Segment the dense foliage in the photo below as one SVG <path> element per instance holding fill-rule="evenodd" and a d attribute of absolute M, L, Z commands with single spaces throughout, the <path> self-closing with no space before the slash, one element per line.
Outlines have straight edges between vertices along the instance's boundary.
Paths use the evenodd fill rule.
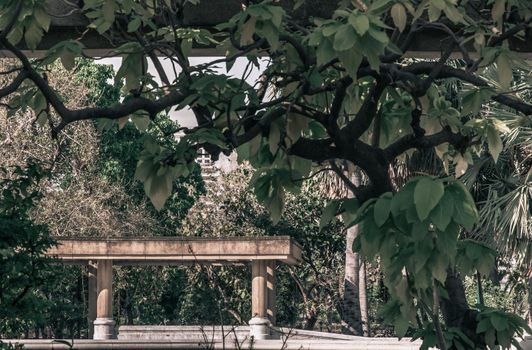
<path fill-rule="evenodd" d="M 24 168 L 19 167 L 11 168 L 0 168 L 0 172 L 4 173 L 0 181 L 0 281 L 0 334 L 13 333 L 20 333 L 24 330 L 25 324 L 28 320 L 34 320 L 41 315 L 35 315 L 35 310 L 44 307 L 44 300 L 35 291 L 36 287 L 41 286 L 50 275 L 49 259 L 41 257 L 43 253 L 53 245 L 53 240 L 49 237 L 46 226 L 36 224 L 27 214 L 41 194 L 38 191 L 38 182 L 46 174 L 37 164 L 31 163 Z M 5 172 L 11 172 L 10 177 L 6 181 Z"/>

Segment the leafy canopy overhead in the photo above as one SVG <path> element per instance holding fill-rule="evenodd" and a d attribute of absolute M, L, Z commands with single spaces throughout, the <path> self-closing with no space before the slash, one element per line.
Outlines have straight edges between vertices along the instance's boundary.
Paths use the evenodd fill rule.
<path fill-rule="evenodd" d="M 368 227 L 358 239 L 358 246 L 366 256 L 378 253 L 393 269 L 394 303 L 388 306 L 387 313 L 402 335 L 413 321 L 413 309 L 433 310 L 435 332 L 441 335 L 436 301 L 444 291 L 441 287 L 449 276 L 447 268 L 457 266 L 464 273 L 486 270 L 492 256 L 468 241 L 458 242 L 460 232 L 472 230 L 479 214 L 466 189 L 454 178 L 417 177 L 403 187 L 392 180 L 395 166 L 415 150 L 437 154 L 446 173 L 459 177 L 483 153 L 488 152 L 496 163 L 509 130 L 500 116 L 530 128 L 532 105 L 521 96 L 530 86 L 530 65 L 513 49 L 531 38 L 532 2 L 515 0 L 374 0 L 339 1 L 335 10 L 323 10 L 329 2 L 297 0 L 290 9 L 271 1 L 249 1 L 228 21 L 205 29 L 187 25 L 185 7 L 197 6 L 198 0 L 164 0 L 149 2 L 130 0 L 85 0 L 81 13 L 88 18 L 87 32 L 97 32 L 112 44 L 110 55 L 123 57 L 114 80 L 124 80 L 123 101 L 112 106 L 72 110 L 46 82 L 46 66 L 59 58 L 66 69 L 75 69 L 75 58 L 84 54 L 84 35 L 57 43 L 41 58 L 29 61 L 21 47 L 35 49 L 53 22 L 42 0 L 5 0 L 0 3 L 0 47 L 18 58 L 20 65 L 11 71 L 12 81 L 0 89 L 0 99 L 12 112 L 26 107 L 48 122 L 54 136 L 72 122 L 99 118 L 106 127 L 133 122 L 141 131 L 159 115 L 187 108 L 191 109 L 199 126 L 192 128 L 176 127 L 167 137 L 184 132 L 178 143 L 163 143 L 147 136 L 135 178 L 144 183 L 145 191 L 156 207 L 161 208 L 172 191 L 173 179 L 191 174 L 199 149 L 205 149 L 213 158 L 236 151 L 241 161 L 248 160 L 257 170 L 251 183 L 259 200 L 268 208 L 275 222 L 282 216 L 286 191 L 297 192 L 315 165 L 332 171 L 342 178 L 356 198 L 334 201 L 325 211 L 327 220 L 342 212 L 346 221 Z M 457 325 L 464 333 L 444 329 L 448 340 L 479 337 L 483 344 L 509 344 L 506 334 L 485 329 L 487 314 L 475 321 L 483 322 L 479 332 L 464 324 Z M 434 35 L 438 51 L 431 59 L 410 58 L 421 34 Z M 206 63 L 192 64 L 189 58 L 193 48 L 214 48 L 223 56 Z M 357 187 L 349 180 L 353 167 L 360 167 L 368 181 Z M 226 73 L 237 60 L 246 68 L 238 77 Z M 253 83 L 246 77 L 262 66 L 259 79 Z M 162 57 L 174 67 L 170 71 L 162 69 Z M 148 61 L 154 64 L 158 78 L 148 72 Z M 428 268 L 419 263 L 424 259 L 437 259 Z M 445 337 L 438 336 L 438 346 L 445 347 Z M 302 16 L 297 13 L 311 13 L 315 6 L 315 16 Z M 452 94 L 448 88 L 451 83 L 458 87 Z"/>

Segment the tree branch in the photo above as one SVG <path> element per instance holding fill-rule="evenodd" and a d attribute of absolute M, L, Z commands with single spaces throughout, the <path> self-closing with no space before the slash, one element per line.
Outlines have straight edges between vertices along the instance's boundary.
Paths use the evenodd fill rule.
<path fill-rule="evenodd" d="M 29 75 L 27 71 L 23 70 L 19 72 L 19 73 L 13 80 L 10 84 L 0 89 L 0 98 L 6 97 L 7 96 L 16 91 L 23 82 Z"/>
<path fill-rule="evenodd" d="M 475 75 L 464 70 L 445 65 L 441 67 L 441 68 L 438 74 L 435 78 L 456 78 L 479 87 L 488 87 L 490 86 L 487 81 L 480 77 L 475 76 Z M 504 94 L 499 94 L 492 96 L 492 100 L 512 108 L 527 115 L 532 115 L 532 104 L 530 104 Z M 403 68 L 403 71 L 418 75 L 421 74 L 430 74 L 435 64 L 432 62 L 418 62 L 420 63 L 415 63 Z"/>
<path fill-rule="evenodd" d="M 370 126 L 376 114 L 379 100 L 386 86 L 385 79 L 378 79 L 366 98 L 355 118 L 347 124 L 347 126 L 342 129 L 342 137 L 346 140 L 351 140 L 358 139 Z"/>
<path fill-rule="evenodd" d="M 178 104 L 187 96 L 177 90 L 170 92 L 157 100 L 153 100 L 142 97 L 134 97 L 116 106 L 108 107 L 88 108 L 76 110 L 71 110 L 66 107 L 59 96 L 50 86 L 42 76 L 34 69 L 26 56 L 17 48 L 4 39 L 0 43 L 15 55 L 21 62 L 23 66 L 23 70 L 19 75 L 20 79 L 24 73 L 39 89 L 47 100 L 54 108 L 61 118 L 61 122 L 52 130 L 56 133 L 60 131 L 71 122 L 83 120 L 100 118 L 117 119 L 127 116 L 139 110 L 144 110 L 151 115 L 155 115 L 168 107 Z M 8 91 L 15 87 L 10 85 Z"/>
<path fill-rule="evenodd" d="M 470 141 L 470 138 L 459 133 L 453 133 L 449 127 L 445 127 L 443 130 L 435 134 L 419 137 L 412 134 L 407 135 L 399 139 L 383 150 L 386 158 L 391 161 L 401 154 L 412 148 L 423 149 L 431 148 L 447 142 L 457 147 L 462 148 L 468 145 Z"/>

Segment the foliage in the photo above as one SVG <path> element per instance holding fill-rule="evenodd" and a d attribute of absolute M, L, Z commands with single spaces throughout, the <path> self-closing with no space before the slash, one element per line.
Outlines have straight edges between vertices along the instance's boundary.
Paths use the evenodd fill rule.
<path fill-rule="evenodd" d="M 35 293 L 35 288 L 43 284 L 48 276 L 50 259 L 42 256 L 45 251 L 52 246 L 54 242 L 49 236 L 46 227 L 35 223 L 28 215 L 29 210 L 40 196 L 37 185 L 41 178 L 46 175 L 42 168 L 37 163 L 31 162 L 25 168 L 17 167 L 12 169 L 6 168 L 1 168 L 2 176 L 0 180 L 0 278 L 2 282 L 0 289 L 0 335 L 9 332 L 21 332 L 20 326 L 23 322 L 40 317 L 33 312 L 44 305 L 42 298 Z"/>
<path fill-rule="evenodd" d="M 73 38 L 56 44 L 40 60 L 30 61 L 20 49 L 22 41 L 31 49 L 37 46 L 52 22 L 41 0 L 5 1 L 0 4 L 0 46 L 16 56 L 19 64 L 11 72 L 11 80 L 0 89 L 0 98 L 5 98 L 11 112 L 32 109 L 40 124 L 57 134 L 76 121 L 101 118 L 101 129 L 117 124 L 122 127 L 130 122 L 143 132 L 162 117 L 169 124 L 175 123 L 166 116 L 170 109 L 191 108 L 199 126 L 195 128 L 172 127 L 160 136 L 147 136 L 135 174 L 157 210 L 161 209 L 172 193 L 175 179 L 192 174 L 198 149 L 204 149 L 215 159 L 236 149 L 240 160 L 248 160 L 257 171 L 252 181 L 258 201 L 267 207 L 274 222 L 280 222 L 290 194 L 300 192 L 304 179 L 311 176 L 312 165 L 328 165 L 341 177 L 340 164 L 360 167 L 369 182 L 355 187 L 347 175 L 342 177 L 361 207 L 347 201 L 334 202 L 327 210 L 329 218 L 339 213 L 352 221 L 354 217 L 374 235 L 361 235 L 358 247 L 367 255 L 379 254 L 389 271 L 386 276 L 395 298 L 387 307 L 387 314 L 402 336 L 419 306 L 413 300 L 430 305 L 439 346 L 446 349 L 443 328 L 439 323 L 438 298 L 446 309 L 445 295 L 464 294 L 460 283 L 446 283 L 457 278 L 455 270 L 468 274 L 473 268 L 485 273 L 493 258 L 489 249 L 470 240 L 457 240 L 474 230 L 479 216 L 469 193 L 456 180 L 423 177 L 402 187 L 392 181 L 392 168 L 413 150 L 435 151 L 445 171 L 459 177 L 486 152 L 498 163 L 505 147 L 501 136 L 509 133 L 503 114 L 512 113 L 526 119 L 532 115 L 532 106 L 527 102 L 525 90 L 516 77 L 529 75 L 530 65 L 514 52 L 516 38 L 530 39 L 532 5 L 525 1 L 478 1 L 478 11 L 467 2 L 391 0 L 339 1 L 334 9 L 316 5 L 317 16 L 309 18 L 271 1 L 252 2 L 227 21 L 209 29 L 184 25 L 184 6 L 198 1 L 155 1 L 151 7 L 134 0 L 85 1 L 82 12 L 88 19 L 87 29 L 113 39 L 112 55 L 122 57 L 122 65 L 113 78 L 124 81 L 123 100 L 108 107 L 72 108 L 59 96 L 44 74 L 48 65 L 58 59 L 70 70 L 84 47 L 82 40 Z M 422 31 L 436 36 L 438 59 L 405 59 Z M 528 187 L 519 186 L 523 194 L 515 201 L 492 190 L 481 210 L 497 212 L 503 204 L 517 205 L 529 196 Z M 195 66 L 189 60 L 192 48 L 216 46 L 226 56 Z M 446 324 L 472 313 L 466 302 L 443 311 Z M 225 74 L 219 66 L 230 69 L 237 58 L 248 60 L 242 77 Z M 491 345 L 490 333 L 469 334 L 474 325 L 459 325 L 459 331 Z M 259 57 L 267 57 L 258 83 L 251 85 L 245 78 L 251 71 L 260 69 Z M 169 56 L 177 68 L 172 75 L 160 68 L 159 53 Z M 433 266 L 421 266 L 414 258 L 423 251 L 420 246 L 425 244 Z M 446 83 L 459 80 L 462 98 L 451 98 Z M 504 218 L 506 227 L 514 231 L 518 217 L 528 214 L 522 210 Z M 148 56 L 156 67 L 159 81 L 148 71 Z M 296 5 L 313 10 L 314 1 L 297 1 Z M 404 277 L 400 268 L 390 265 L 394 260 L 409 273 Z M 461 56 L 459 63 L 448 60 L 454 52 Z M 174 142 L 174 133 L 185 131 L 179 142 Z M 499 110 L 503 113 L 480 113 L 486 110 Z"/>

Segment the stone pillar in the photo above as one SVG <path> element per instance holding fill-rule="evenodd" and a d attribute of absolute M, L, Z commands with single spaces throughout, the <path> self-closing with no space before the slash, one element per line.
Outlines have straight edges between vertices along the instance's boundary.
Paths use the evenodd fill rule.
<path fill-rule="evenodd" d="M 276 325 L 276 271 L 277 265 L 276 261 L 269 261 L 267 265 L 267 315 L 272 325 Z"/>
<path fill-rule="evenodd" d="M 98 294 L 97 285 L 97 265 L 95 261 L 89 261 L 88 264 L 88 315 L 87 314 L 88 322 L 88 338 L 92 340 L 94 333 L 94 321 L 96 318 L 96 314 L 97 292 Z"/>
<path fill-rule="evenodd" d="M 97 287 L 97 304 L 96 313 L 97 317 L 94 323 L 94 330 L 93 339 L 112 339 L 116 338 L 114 327 L 116 322 L 113 319 L 113 304 L 112 281 L 113 277 L 112 264 L 113 264 L 112 260 L 98 260 Z"/>
<path fill-rule="evenodd" d="M 253 336 L 255 340 L 270 338 L 270 328 L 271 324 L 267 314 L 268 303 L 267 280 L 267 261 L 263 260 L 252 260 L 252 318 L 249 322 L 250 328 L 250 336 Z"/>

